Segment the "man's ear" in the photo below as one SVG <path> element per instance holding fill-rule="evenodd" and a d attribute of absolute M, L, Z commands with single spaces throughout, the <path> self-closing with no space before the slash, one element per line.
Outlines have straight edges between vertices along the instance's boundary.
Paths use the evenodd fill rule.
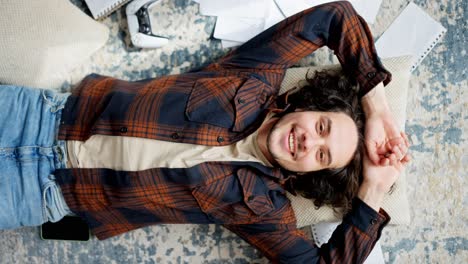
<path fill-rule="evenodd" d="M 286 104 L 282 109 L 274 109 L 275 114 L 274 117 L 281 118 L 285 115 L 292 112 L 295 112 L 295 107 L 290 104 Z"/>

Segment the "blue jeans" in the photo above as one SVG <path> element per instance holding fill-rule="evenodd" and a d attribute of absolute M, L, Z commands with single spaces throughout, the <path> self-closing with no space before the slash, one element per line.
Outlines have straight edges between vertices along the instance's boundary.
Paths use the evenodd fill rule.
<path fill-rule="evenodd" d="M 60 189 L 52 173 L 57 169 L 66 167 L 66 146 L 64 141 L 57 140 L 57 134 L 62 110 L 69 94 L 60 94 L 49 90 L 35 89 L 14 86 L 0 85 L 0 229 L 10 229 L 25 226 L 36 226 L 49 221 L 55 222 L 70 212 L 64 200 Z"/>

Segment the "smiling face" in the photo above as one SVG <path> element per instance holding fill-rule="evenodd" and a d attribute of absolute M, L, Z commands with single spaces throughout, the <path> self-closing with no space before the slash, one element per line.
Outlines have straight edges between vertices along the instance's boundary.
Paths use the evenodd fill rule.
<path fill-rule="evenodd" d="M 340 168 L 346 166 L 352 158 L 357 148 L 358 138 L 357 127 L 351 118 L 344 113 L 334 112 L 301 111 L 287 114 L 280 118 L 272 118 L 268 120 L 260 127 L 257 139 L 257 141 L 262 152 L 269 161 L 274 164 L 276 163 L 287 170 L 298 172 L 304 172 L 315 171 L 330 168 Z"/>

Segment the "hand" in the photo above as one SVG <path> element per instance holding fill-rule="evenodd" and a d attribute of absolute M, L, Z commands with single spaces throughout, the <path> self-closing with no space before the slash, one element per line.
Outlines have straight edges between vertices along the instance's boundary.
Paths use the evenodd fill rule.
<path fill-rule="evenodd" d="M 363 166 L 363 173 L 364 179 L 359 189 L 358 196 L 365 203 L 378 212 L 382 203 L 384 195 L 390 191 L 391 187 L 397 180 L 406 165 L 409 161 L 409 157 L 400 161 L 393 159 L 390 166 L 375 165 L 369 158 L 368 155 L 364 155 Z"/>
<path fill-rule="evenodd" d="M 404 132 L 400 132 L 389 110 L 384 112 L 377 114 L 373 114 L 366 120 L 365 135 L 365 142 L 367 151 L 369 158 L 374 164 L 387 165 L 391 164 L 393 165 L 396 160 L 408 159 L 409 157 L 407 153 L 409 147 L 409 143 L 406 135 Z"/>
<path fill-rule="evenodd" d="M 409 146 L 407 138 L 404 132 L 400 132 L 389 108 L 386 99 L 383 84 L 380 84 L 362 98 L 362 104 L 366 117 L 365 140 L 367 151 L 369 158 L 374 164 L 387 165 L 391 164 L 392 160 L 410 159 L 406 157 Z"/>
<path fill-rule="evenodd" d="M 372 162 L 366 154 L 363 160 L 363 184 L 366 184 L 375 188 L 375 190 L 384 194 L 390 191 L 391 187 L 396 181 L 403 170 L 405 166 L 409 161 L 409 159 L 397 160 L 392 160 L 391 165 L 387 166 L 377 165 Z"/>

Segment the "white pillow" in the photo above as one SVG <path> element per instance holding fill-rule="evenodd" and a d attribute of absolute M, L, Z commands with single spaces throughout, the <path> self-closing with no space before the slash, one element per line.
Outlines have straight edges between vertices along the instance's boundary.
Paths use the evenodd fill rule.
<path fill-rule="evenodd" d="M 107 27 L 93 20 L 67 0 L 43 0 L 39 1 L 23 0 L 2 0 L 0 14 L 0 83 L 20 85 L 44 88 L 59 88 L 65 82 L 69 80 L 69 71 L 76 66 L 98 49 L 108 40 L 109 31 Z"/>
<path fill-rule="evenodd" d="M 405 56 L 403 57 L 391 58 L 382 60 L 383 64 L 392 74 L 392 81 L 385 88 L 387 100 L 394 116 L 403 131 L 406 118 L 406 112 L 407 92 L 410 75 L 411 61 L 411 57 Z M 297 226 L 300 227 L 321 222 L 327 222 L 340 221 L 342 216 L 336 215 L 331 207 L 327 206 L 323 206 L 316 210 L 312 200 L 306 199 L 300 196 L 294 196 L 288 193 L 288 198 L 290 199 L 297 218 Z M 404 172 L 398 180 L 392 193 L 385 196 L 382 207 L 391 217 L 391 224 L 409 224 L 410 220 L 410 212 L 406 189 L 406 177 Z M 314 67 L 292 68 L 287 71 L 281 87 L 280 94 L 297 86 L 299 81 L 304 80 L 305 75 L 309 70 L 309 76 L 318 70 L 329 69 L 333 69 L 337 70 L 341 68 L 339 64 L 330 66 Z"/>

